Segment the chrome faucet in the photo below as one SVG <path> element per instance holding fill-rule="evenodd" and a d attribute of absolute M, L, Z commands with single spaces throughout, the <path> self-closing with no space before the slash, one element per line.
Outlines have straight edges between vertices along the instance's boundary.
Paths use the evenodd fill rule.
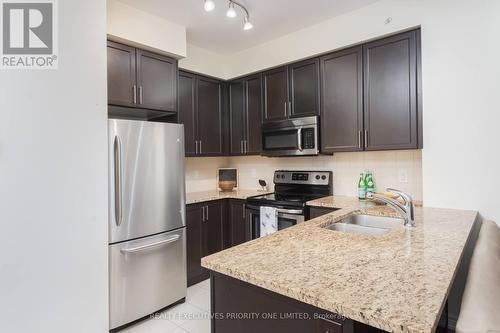
<path fill-rule="evenodd" d="M 386 203 L 398 212 L 404 219 L 404 225 L 413 227 L 415 226 L 414 207 L 413 201 L 412 197 L 408 194 L 393 188 L 387 188 L 386 191 L 397 195 L 402 198 L 404 202 L 403 205 L 400 201 L 375 193 L 371 193 L 367 196 L 370 198 L 375 198 Z"/>

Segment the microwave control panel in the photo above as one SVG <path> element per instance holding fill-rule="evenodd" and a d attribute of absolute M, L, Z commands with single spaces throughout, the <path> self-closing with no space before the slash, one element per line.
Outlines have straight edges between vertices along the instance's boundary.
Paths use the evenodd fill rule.
<path fill-rule="evenodd" d="M 313 128 L 306 128 L 302 129 L 302 143 L 303 149 L 314 149 L 315 147 L 315 129 Z"/>

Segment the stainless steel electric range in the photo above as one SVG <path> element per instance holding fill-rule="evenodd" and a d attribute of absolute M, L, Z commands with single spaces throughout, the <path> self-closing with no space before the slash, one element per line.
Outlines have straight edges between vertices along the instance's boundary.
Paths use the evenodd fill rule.
<path fill-rule="evenodd" d="M 294 171 L 278 170 L 274 172 L 275 193 L 261 195 L 247 198 L 246 205 L 246 219 L 251 222 L 251 233 L 252 239 L 260 237 L 260 207 L 275 207 L 277 212 L 278 231 L 305 221 L 306 212 L 306 202 L 326 196 L 332 195 L 333 191 L 332 180 L 332 172 L 328 171 Z"/>

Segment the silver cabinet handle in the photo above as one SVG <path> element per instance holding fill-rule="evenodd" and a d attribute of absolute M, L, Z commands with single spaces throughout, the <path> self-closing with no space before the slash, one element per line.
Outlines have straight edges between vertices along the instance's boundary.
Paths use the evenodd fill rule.
<path fill-rule="evenodd" d="M 137 86 L 135 85 L 133 85 L 133 103 L 136 104 L 137 104 Z"/>
<path fill-rule="evenodd" d="M 245 215 L 246 211 L 246 206 L 244 203 L 242 206 L 242 218 L 245 219 L 246 217 L 246 213 Z"/>
<path fill-rule="evenodd" d="M 180 235 L 175 235 L 171 237 L 170 238 L 153 243 L 130 248 L 124 248 L 119 251 L 124 254 L 137 252 L 167 244 L 172 243 L 180 239 Z"/>
<path fill-rule="evenodd" d="M 203 206 L 201 207 L 202 211 L 202 222 L 206 221 L 205 220 L 205 206 Z"/>
<path fill-rule="evenodd" d="M 209 213 L 208 206 L 205 206 L 206 210 L 206 221 L 210 220 L 209 219 L 209 216 L 208 211 Z"/>
<path fill-rule="evenodd" d="M 122 194 L 121 159 L 121 141 L 119 136 L 115 136 L 114 141 L 114 180 L 115 202 L 115 222 L 117 226 L 121 225 L 123 217 L 122 204 Z"/>
<path fill-rule="evenodd" d="M 243 140 L 240 140 L 240 153 L 243 154 L 244 152 L 243 144 Z"/>
<path fill-rule="evenodd" d="M 198 154 L 199 153 L 198 146 L 198 140 L 195 140 L 195 154 Z"/>
<path fill-rule="evenodd" d="M 143 87 L 141 86 L 139 86 L 139 104 L 141 104 L 142 106 L 143 102 Z"/>
<path fill-rule="evenodd" d="M 289 107 L 288 108 L 289 111 L 289 114 L 292 114 L 292 104 L 290 100 L 288 103 Z"/>
<path fill-rule="evenodd" d="M 302 128 L 299 128 L 297 132 L 298 137 L 297 139 L 298 149 L 299 151 L 303 151 L 302 144 Z"/>
<path fill-rule="evenodd" d="M 288 113 L 287 112 L 287 104 L 289 103 L 285 102 L 284 103 L 285 115 L 286 117 Z"/>
<path fill-rule="evenodd" d="M 202 142 L 203 141 L 199 140 L 199 154 L 202 154 Z"/>
<path fill-rule="evenodd" d="M 247 152 L 247 141 L 245 140 L 243 140 L 243 154 L 246 154 Z"/>
<path fill-rule="evenodd" d="M 364 132 L 364 144 L 365 150 L 368 146 L 368 132 L 366 129 Z"/>
<path fill-rule="evenodd" d="M 362 149 L 362 131 L 358 131 L 358 148 L 361 149 Z"/>

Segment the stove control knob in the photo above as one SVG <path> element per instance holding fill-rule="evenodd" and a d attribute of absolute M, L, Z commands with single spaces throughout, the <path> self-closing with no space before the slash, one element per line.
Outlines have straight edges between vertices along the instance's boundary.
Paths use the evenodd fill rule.
<path fill-rule="evenodd" d="M 320 178 L 323 180 L 327 179 L 326 178 L 326 176 L 324 175 Z"/>
<path fill-rule="evenodd" d="M 318 180 L 320 179 L 320 176 L 318 175 L 317 174 L 315 178 Z"/>
<path fill-rule="evenodd" d="M 277 180 L 278 179 L 281 177 L 278 173 L 276 176 Z"/>

